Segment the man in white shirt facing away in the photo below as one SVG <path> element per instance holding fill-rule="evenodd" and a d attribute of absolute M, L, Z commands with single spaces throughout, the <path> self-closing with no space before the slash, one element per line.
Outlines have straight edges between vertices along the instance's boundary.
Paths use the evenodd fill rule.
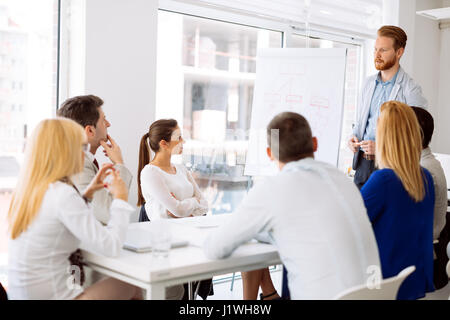
<path fill-rule="evenodd" d="M 448 259 L 446 253 L 446 246 L 448 239 L 448 233 L 443 232 L 441 238 L 441 233 L 445 227 L 448 203 L 447 187 L 447 183 L 444 171 L 440 162 L 434 156 L 429 146 L 431 141 L 434 129 L 434 121 L 432 115 L 427 111 L 419 107 L 412 106 L 412 108 L 416 115 L 422 132 L 422 150 L 421 154 L 420 165 L 429 171 L 432 176 L 434 185 L 435 193 L 434 218 L 433 231 L 433 240 L 440 240 L 434 246 L 434 282 L 436 290 L 444 287 L 448 282 L 448 276 L 445 269 Z"/>
<path fill-rule="evenodd" d="M 331 299 L 341 292 L 356 285 L 376 283 L 382 278 L 377 245 L 360 193 L 353 182 L 331 165 L 314 160 L 314 153 L 317 149 L 317 139 L 312 136 L 309 124 L 303 116 L 292 112 L 285 112 L 276 116 L 267 127 L 268 144 L 267 153 L 271 160 L 275 161 L 280 170 L 278 174 L 255 186 L 227 222 L 209 235 L 204 243 L 205 254 L 212 259 L 226 258 L 240 245 L 254 238 L 273 243 L 278 249 L 281 260 L 288 272 L 289 288 L 292 299 Z M 279 139 L 271 139 L 273 133 Z"/>
<path fill-rule="evenodd" d="M 434 224 L 433 231 L 433 239 L 437 240 L 445 224 L 445 219 L 447 211 L 447 183 L 444 171 L 440 163 L 433 154 L 429 146 L 434 130 L 434 122 L 433 118 L 429 112 L 421 108 L 412 106 L 412 108 L 416 115 L 422 131 L 422 150 L 420 162 L 420 165 L 428 170 L 432 174 L 435 190 Z"/>
<path fill-rule="evenodd" d="M 82 96 L 76 96 L 66 100 L 58 111 L 58 116 L 69 118 L 80 124 L 85 130 L 90 146 L 90 150 L 85 153 L 84 168 L 82 172 L 72 177 L 73 182 L 82 194 L 99 170 L 98 162 L 95 158 L 95 154 L 98 148 L 102 145 L 105 155 L 109 158 L 129 189 L 131 184 L 132 176 L 131 172 L 125 167 L 120 147 L 117 144 L 108 134 L 107 129 L 111 125 L 106 118 L 102 108 L 103 100 L 97 96 L 91 95 L 86 95 Z M 110 218 L 110 208 L 113 198 L 107 189 L 105 188 L 96 192 L 93 197 L 92 204 L 94 213 L 97 219 L 104 224 L 107 224 Z"/>

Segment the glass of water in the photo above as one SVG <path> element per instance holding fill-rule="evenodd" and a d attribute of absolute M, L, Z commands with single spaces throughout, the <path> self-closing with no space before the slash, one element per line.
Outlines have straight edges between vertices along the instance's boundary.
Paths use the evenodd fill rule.
<path fill-rule="evenodd" d="M 161 219 L 157 220 L 150 221 L 150 234 L 152 249 L 152 255 L 155 257 L 167 257 L 169 253 L 171 246 L 171 233 L 170 226 L 169 222 L 165 219 Z"/>

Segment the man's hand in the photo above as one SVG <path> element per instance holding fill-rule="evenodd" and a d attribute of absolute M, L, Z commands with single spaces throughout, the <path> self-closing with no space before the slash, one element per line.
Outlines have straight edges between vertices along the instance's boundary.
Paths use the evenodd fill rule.
<path fill-rule="evenodd" d="M 106 187 L 112 195 L 114 199 L 120 199 L 124 201 L 128 201 L 128 189 L 125 183 L 121 178 L 118 172 L 119 171 L 113 170 L 112 173 L 112 179 L 111 183 L 107 184 Z"/>
<path fill-rule="evenodd" d="M 361 149 L 368 155 L 375 155 L 376 146 L 375 141 L 370 140 L 366 140 L 361 142 Z"/>
<path fill-rule="evenodd" d="M 109 134 L 107 137 L 109 142 L 111 142 L 109 144 L 103 141 L 100 142 L 100 143 L 104 149 L 104 152 L 107 157 L 115 164 L 123 164 L 123 160 L 121 150 L 117 143 L 116 143 L 114 139 L 113 140 Z"/>
<path fill-rule="evenodd" d="M 360 143 L 356 136 L 353 135 L 349 140 L 348 142 L 348 146 L 350 150 L 354 153 L 356 153 L 358 150 L 360 146 Z"/>
<path fill-rule="evenodd" d="M 105 187 L 104 179 L 114 170 L 113 165 L 114 164 L 103 164 L 101 168 L 97 173 L 86 189 L 83 195 L 85 197 L 90 200 L 92 199 L 95 192 Z"/>

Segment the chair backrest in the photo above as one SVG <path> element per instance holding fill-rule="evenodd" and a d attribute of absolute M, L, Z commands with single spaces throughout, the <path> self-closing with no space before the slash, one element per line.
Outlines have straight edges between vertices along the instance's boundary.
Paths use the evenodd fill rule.
<path fill-rule="evenodd" d="M 355 286 L 355 287 L 347 289 L 336 296 L 335 299 L 340 300 L 395 300 L 400 286 L 403 282 L 411 273 L 415 271 L 415 266 L 409 266 L 403 270 L 396 276 L 389 278 L 381 280 L 378 288 L 369 288 L 367 284 Z"/>
<path fill-rule="evenodd" d="M 141 205 L 139 217 L 139 222 L 146 222 L 151 220 L 149 219 L 145 209 L 145 203 Z"/>
<path fill-rule="evenodd" d="M 0 284 L 0 301 L 8 300 L 7 294 L 5 289 L 3 287 L 1 283 Z"/>

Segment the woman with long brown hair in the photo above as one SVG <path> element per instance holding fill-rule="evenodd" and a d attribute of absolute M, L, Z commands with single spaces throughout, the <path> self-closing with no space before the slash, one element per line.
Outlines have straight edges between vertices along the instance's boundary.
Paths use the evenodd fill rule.
<path fill-rule="evenodd" d="M 205 215 L 208 211 L 208 203 L 191 174 L 183 164 L 172 164 L 172 155 L 182 155 L 184 141 L 177 121 L 173 119 L 162 119 L 154 122 L 150 125 L 149 130 L 141 139 L 139 155 L 138 180 L 138 205 L 144 205 L 149 220 L 180 218 Z M 166 289 L 166 298 L 171 299 L 182 299 L 186 294 L 182 286 L 174 286 Z M 201 282 L 200 287 L 202 292 L 207 292 L 201 296 L 206 297 L 210 291 L 212 280 Z M 155 153 L 152 160 L 151 152 Z"/>
<path fill-rule="evenodd" d="M 383 277 L 386 278 L 394 276 L 408 266 L 415 265 L 416 271 L 407 278 L 399 289 L 397 299 L 417 299 L 425 296 L 426 292 L 434 291 L 433 280 L 433 232 L 434 188 L 433 181 L 430 173 L 420 166 L 420 158 L 422 147 L 422 141 L 420 127 L 413 110 L 406 104 L 396 101 L 389 101 L 382 104 L 376 132 L 376 159 L 379 169 L 373 173 L 361 191 L 375 234 L 379 250 Z"/>
<path fill-rule="evenodd" d="M 184 141 L 176 120 L 170 119 L 162 119 L 152 123 L 147 133 L 142 137 L 140 146 L 138 176 L 138 205 L 145 204 L 145 209 L 150 220 L 172 218 L 177 218 L 203 215 L 207 213 L 208 209 L 208 204 L 191 174 L 184 165 L 171 163 L 172 155 L 182 154 Z M 155 153 L 154 158 L 150 161 L 151 151 Z"/>

